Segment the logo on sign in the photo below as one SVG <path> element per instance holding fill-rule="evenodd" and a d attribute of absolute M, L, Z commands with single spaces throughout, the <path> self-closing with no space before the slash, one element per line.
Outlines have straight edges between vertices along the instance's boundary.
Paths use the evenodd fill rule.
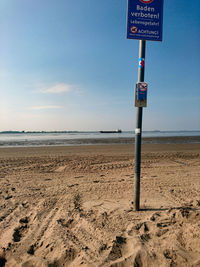
<path fill-rule="evenodd" d="M 130 29 L 131 33 L 136 33 L 138 29 L 137 28 L 136 26 L 132 26 Z"/>
<path fill-rule="evenodd" d="M 141 0 L 139 1 L 145 4 L 148 4 L 153 2 L 153 0 Z"/>

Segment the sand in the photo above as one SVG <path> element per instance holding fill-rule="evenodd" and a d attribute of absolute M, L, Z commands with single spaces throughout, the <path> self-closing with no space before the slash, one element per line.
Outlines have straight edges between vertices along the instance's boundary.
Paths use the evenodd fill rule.
<path fill-rule="evenodd" d="M 147 267 L 164 266 L 200 266 L 200 144 L 175 144 L 143 145 L 142 152 L 141 193 L 141 211 L 135 212 L 133 208 L 134 169 L 134 146 L 126 144 L 106 145 L 74 146 L 63 147 L 7 148 L 0 148 L 0 266 L 26 267 L 95 266 L 124 266 Z"/>

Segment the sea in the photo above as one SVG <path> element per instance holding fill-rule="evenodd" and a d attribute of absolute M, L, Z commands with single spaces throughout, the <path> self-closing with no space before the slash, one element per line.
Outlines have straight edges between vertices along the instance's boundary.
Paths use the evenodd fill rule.
<path fill-rule="evenodd" d="M 0 132 L 0 148 L 5 147 L 21 147 L 44 146 L 55 146 L 88 145 L 113 144 L 118 143 L 123 144 L 130 144 L 134 143 L 135 136 L 135 132 L 131 131 L 122 131 L 122 133 L 101 133 L 98 131 L 82 131 L 42 132 L 11 132 Z M 152 144 L 161 143 L 200 143 L 200 130 L 198 131 L 142 131 L 142 137 L 143 143 L 154 143 Z"/>

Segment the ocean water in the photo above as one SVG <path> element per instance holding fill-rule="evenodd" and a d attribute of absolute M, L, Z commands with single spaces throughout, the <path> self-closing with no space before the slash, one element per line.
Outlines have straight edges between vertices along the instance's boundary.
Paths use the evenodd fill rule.
<path fill-rule="evenodd" d="M 114 143 L 133 143 L 134 141 L 135 133 L 132 131 L 124 131 L 121 133 L 101 133 L 96 131 L 86 132 L 80 132 L 75 132 L 17 132 L 19 133 L 10 132 L 8 133 L 0 132 L 0 147 L 33 146 L 63 145 L 78 145 L 91 144 Z M 144 140 L 148 139 L 152 143 L 157 143 L 157 140 L 161 140 L 160 138 L 165 138 L 164 140 L 168 140 L 169 143 L 171 137 L 190 137 L 187 142 L 187 138 L 181 139 L 188 143 L 192 142 L 199 143 L 200 137 L 200 131 L 143 131 L 142 135 Z M 169 139 L 166 139 L 168 136 Z"/>

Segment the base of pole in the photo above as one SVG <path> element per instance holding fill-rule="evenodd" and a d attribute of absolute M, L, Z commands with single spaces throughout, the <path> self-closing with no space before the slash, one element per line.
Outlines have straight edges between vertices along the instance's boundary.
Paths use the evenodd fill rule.
<path fill-rule="evenodd" d="M 135 174 L 135 181 L 134 190 L 135 188 L 134 192 L 135 190 L 134 195 L 134 207 L 135 211 L 139 211 L 140 209 L 140 174 L 136 173 Z"/>

